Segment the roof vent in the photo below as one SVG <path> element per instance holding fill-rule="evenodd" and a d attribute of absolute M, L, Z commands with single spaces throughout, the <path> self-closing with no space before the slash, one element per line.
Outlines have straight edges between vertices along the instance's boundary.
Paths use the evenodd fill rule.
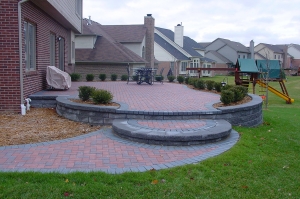
<path fill-rule="evenodd" d="M 153 15 L 151 14 L 147 14 L 148 17 L 151 17 Z"/>
<path fill-rule="evenodd" d="M 91 17 L 90 15 L 88 21 L 87 25 L 92 25 L 91 18 Z"/>

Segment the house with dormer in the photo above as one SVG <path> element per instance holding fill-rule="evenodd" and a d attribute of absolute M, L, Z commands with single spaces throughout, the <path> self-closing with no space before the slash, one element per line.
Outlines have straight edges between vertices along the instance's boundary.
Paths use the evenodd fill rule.
<path fill-rule="evenodd" d="M 300 75 L 300 45 L 298 44 L 290 44 L 286 45 L 287 47 L 288 65 L 285 67 L 290 68 L 296 70 L 298 69 L 298 75 Z"/>
<path fill-rule="evenodd" d="M 119 78 L 122 74 L 127 74 L 128 65 L 130 69 L 144 67 L 154 67 L 155 63 L 154 54 L 154 19 L 151 14 L 146 15 L 144 18 L 144 24 L 138 25 L 103 25 L 90 19 L 83 19 L 83 33 L 76 35 L 76 63 L 74 72 L 81 74 L 81 78 L 84 79 L 87 74 L 91 73 L 97 75 L 102 74 L 117 74 Z"/>
<path fill-rule="evenodd" d="M 24 104 L 24 99 L 32 94 L 47 88 L 46 77 L 46 68 L 51 65 L 57 67 L 66 72 L 72 71 L 73 66 L 75 63 L 75 34 L 80 34 L 82 31 L 82 0 L 21 0 L 1 1 L 0 10 L 0 36 L 1 40 L 0 63 L 0 112 L 21 112 L 20 104 Z"/>
<path fill-rule="evenodd" d="M 287 46 L 285 45 L 275 45 L 263 43 L 260 43 L 254 47 L 255 57 L 255 59 L 260 60 L 279 60 L 280 62 L 280 66 L 284 68 L 289 64 L 285 63 L 287 62 Z"/>
<path fill-rule="evenodd" d="M 164 67 L 164 77 L 171 71 L 174 76 L 182 75 L 185 76 L 198 76 L 198 71 L 195 70 L 187 71 L 186 68 L 200 68 L 198 67 L 210 68 L 214 66 L 215 62 L 214 60 L 206 58 L 204 55 L 206 50 L 199 44 L 194 40 L 187 36 L 184 36 L 184 27 L 180 24 L 174 27 L 174 33 L 172 30 L 156 27 L 155 26 L 154 42 L 154 51 L 155 57 L 159 62 L 159 70 Z M 213 74 L 209 71 L 202 71 L 200 76 L 210 76 Z"/>
<path fill-rule="evenodd" d="M 238 42 L 236 42 L 226 39 L 220 38 L 218 38 L 212 42 L 206 42 L 200 43 L 198 44 L 203 44 L 205 47 L 205 55 L 206 57 L 211 59 L 216 60 L 216 67 L 221 68 L 226 68 L 231 67 L 235 64 L 237 59 L 247 59 L 251 58 L 251 53 L 249 49 L 249 48 Z M 223 73 L 221 72 L 216 72 L 219 73 Z"/>

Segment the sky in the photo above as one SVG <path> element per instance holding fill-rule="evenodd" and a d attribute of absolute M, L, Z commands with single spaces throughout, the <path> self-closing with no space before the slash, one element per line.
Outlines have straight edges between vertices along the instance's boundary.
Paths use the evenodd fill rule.
<path fill-rule="evenodd" d="M 198 42 L 211 42 L 218 38 L 223 38 L 242 43 L 247 47 L 252 39 L 255 45 L 260 43 L 277 44 L 300 44 L 300 0 L 83 0 L 83 17 L 87 19 L 90 15 L 92 20 L 104 25 L 119 25 L 140 24 L 144 24 L 144 16 L 150 13 L 155 20 L 155 26 L 162 28 L 169 29 L 173 31 L 175 26 L 182 23 L 184 27 L 184 35 L 189 37 Z"/>

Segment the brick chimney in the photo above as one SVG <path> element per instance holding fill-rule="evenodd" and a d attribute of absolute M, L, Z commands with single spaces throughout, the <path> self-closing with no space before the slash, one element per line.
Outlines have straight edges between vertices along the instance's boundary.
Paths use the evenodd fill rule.
<path fill-rule="evenodd" d="M 250 42 L 250 48 L 249 48 L 251 55 L 251 59 L 254 59 L 254 42 L 252 39 Z"/>
<path fill-rule="evenodd" d="M 282 67 L 284 68 L 288 68 L 290 65 L 288 61 L 288 45 L 284 45 L 283 50 L 284 54 L 283 52 L 283 62 Z"/>
<path fill-rule="evenodd" d="M 154 68 L 154 32 L 155 20 L 152 16 L 152 14 L 146 14 L 148 15 L 144 17 L 144 24 L 146 28 L 146 33 L 145 56 L 146 59 L 149 63 L 146 64 L 146 67 L 149 67 Z"/>
<path fill-rule="evenodd" d="M 180 46 L 181 47 L 183 47 L 183 31 L 184 27 L 180 24 L 179 23 L 176 27 L 175 25 L 174 36 L 174 42 Z"/>

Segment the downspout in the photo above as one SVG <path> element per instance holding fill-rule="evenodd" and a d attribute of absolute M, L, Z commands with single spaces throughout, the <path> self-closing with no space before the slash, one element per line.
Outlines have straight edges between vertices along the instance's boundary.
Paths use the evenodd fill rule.
<path fill-rule="evenodd" d="M 22 15 L 21 10 L 21 4 L 28 1 L 29 0 L 23 0 L 19 2 L 18 3 L 18 17 L 19 33 L 19 55 L 20 71 L 20 84 L 21 100 L 21 105 L 24 104 L 24 100 L 23 87 L 23 69 L 22 64 L 23 66 L 22 57 L 22 47 L 23 49 L 22 42 L 22 24 L 21 13 Z"/>

